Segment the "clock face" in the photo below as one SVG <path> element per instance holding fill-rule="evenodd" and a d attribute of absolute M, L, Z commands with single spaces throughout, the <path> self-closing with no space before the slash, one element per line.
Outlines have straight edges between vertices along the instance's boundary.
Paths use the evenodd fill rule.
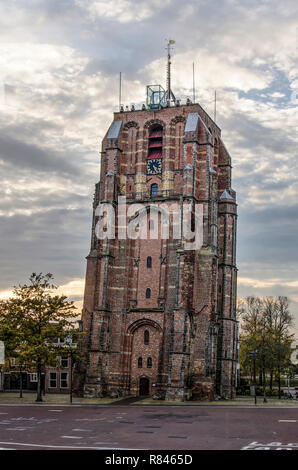
<path fill-rule="evenodd" d="M 156 174 L 160 174 L 162 170 L 162 160 L 160 159 L 150 159 L 148 160 L 147 161 L 147 174 L 152 175 Z"/>

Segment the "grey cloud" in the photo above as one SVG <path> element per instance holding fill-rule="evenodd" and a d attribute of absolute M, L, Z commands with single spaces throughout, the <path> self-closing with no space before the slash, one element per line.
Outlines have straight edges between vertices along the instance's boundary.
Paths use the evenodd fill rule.
<path fill-rule="evenodd" d="M 62 155 L 59 155 L 58 152 L 54 152 L 48 149 L 41 148 L 33 144 L 29 144 L 15 138 L 10 137 L 6 135 L 3 135 L 3 131 L 0 132 L 0 159 L 7 164 L 17 166 L 30 168 L 45 172 L 60 172 L 68 174 L 78 174 L 78 168 L 74 167 L 71 162 L 66 162 Z"/>
<path fill-rule="evenodd" d="M 224 127 L 228 127 L 238 134 L 235 136 L 234 145 L 243 148 L 256 149 L 260 148 L 277 153 L 296 151 L 297 147 L 297 142 L 290 133 L 288 129 L 283 129 L 282 126 L 278 129 L 266 127 L 260 123 L 261 122 L 251 118 L 243 113 L 235 113 L 229 119 L 222 118 Z"/>
<path fill-rule="evenodd" d="M 40 272 L 52 272 L 57 282 L 62 283 L 67 279 L 84 276 L 85 266 L 84 257 L 88 254 L 91 222 L 91 212 L 83 209 L 70 211 L 64 209 L 60 209 L 37 214 L 30 217 L 19 215 L 12 217 L 0 217 L 0 232 L 1 246 L 0 250 L 1 268 L 0 288 L 4 289 L 19 282 L 24 282 L 33 271 Z"/>

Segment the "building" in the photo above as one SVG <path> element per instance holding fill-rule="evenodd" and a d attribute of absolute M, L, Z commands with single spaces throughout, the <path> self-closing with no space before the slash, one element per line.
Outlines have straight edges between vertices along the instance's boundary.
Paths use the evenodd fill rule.
<path fill-rule="evenodd" d="M 24 364 L 20 372 L 20 368 L 17 359 L 11 358 L 6 361 L 4 369 L 5 370 L 0 372 L 0 391 L 8 391 L 15 392 L 20 390 L 20 380 L 22 377 L 22 390 L 25 392 L 32 392 L 37 390 L 37 374 Z M 70 388 L 71 366 L 71 361 L 69 356 L 59 357 L 59 367 L 55 367 L 47 366 L 45 372 L 42 373 L 41 380 L 41 389 L 47 393 L 53 393 L 58 394 L 62 393 L 70 394 Z"/>
<path fill-rule="evenodd" d="M 20 390 L 20 384 L 22 378 L 22 391 L 36 391 L 37 389 L 38 376 L 36 370 L 29 363 L 20 365 L 18 357 L 8 357 L 5 361 L 0 370 L 0 391 L 10 391 L 14 392 Z M 74 358 L 72 353 L 66 352 L 66 354 L 62 356 L 57 356 L 57 360 L 55 365 L 46 365 L 41 375 L 41 389 L 46 393 L 64 394 L 63 393 L 69 394 L 72 383 L 72 377 L 74 368 L 76 365 L 76 359 Z M 56 346 L 65 347 L 66 343 L 71 343 L 71 339 L 66 339 L 56 338 L 54 342 Z M 73 342 L 73 347 L 76 348 L 77 344 Z"/>
<path fill-rule="evenodd" d="M 87 259 L 86 281 L 82 319 L 85 333 L 84 346 L 85 358 L 80 367 L 79 387 L 84 396 L 149 395 L 168 400 L 196 400 L 213 399 L 215 394 L 233 398 L 235 389 L 237 336 L 236 307 L 236 225 L 237 217 L 236 194 L 231 188 L 231 158 L 221 138 L 221 130 L 200 105 L 189 100 L 184 104 L 176 100 L 168 85 L 167 92 L 160 86 L 147 86 L 147 103 L 140 108 L 116 112 L 102 143 L 100 180 L 96 186 L 94 199 L 91 249 Z M 174 216 L 183 214 L 179 224 L 185 224 L 187 209 L 190 214 L 191 227 L 201 219 L 201 246 L 186 250 L 185 239 L 173 237 L 178 225 Z M 123 211 L 127 209 L 127 223 L 133 224 L 135 217 L 135 232 L 140 232 L 139 220 L 143 220 L 149 235 L 146 239 L 123 238 Z M 115 211 L 115 236 L 99 237 L 100 229 L 113 236 L 113 230 L 109 225 L 110 208 Z M 167 223 L 163 217 L 163 205 L 172 204 Z M 170 233 L 167 239 L 163 238 L 161 232 L 167 224 Z M 148 238 L 153 228 L 157 231 L 157 238 Z M 126 199 L 125 209 L 119 196 Z M 139 204 L 137 210 L 133 213 L 135 204 Z"/>

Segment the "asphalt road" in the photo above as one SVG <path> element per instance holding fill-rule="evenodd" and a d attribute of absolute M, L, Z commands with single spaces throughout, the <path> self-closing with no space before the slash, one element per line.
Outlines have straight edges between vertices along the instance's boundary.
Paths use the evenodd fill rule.
<path fill-rule="evenodd" d="M 0 449 L 49 449 L 128 449 L 169 450 L 224 450 L 229 449 L 233 450 L 263 448 L 270 450 L 287 449 L 298 450 L 298 408 L 250 408 L 179 406 L 61 406 L 38 405 L 32 406 L 2 405 L 0 409 Z"/>

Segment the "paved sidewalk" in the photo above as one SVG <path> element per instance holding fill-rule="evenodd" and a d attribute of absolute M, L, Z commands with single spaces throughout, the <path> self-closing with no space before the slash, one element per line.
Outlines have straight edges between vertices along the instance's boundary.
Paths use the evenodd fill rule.
<path fill-rule="evenodd" d="M 154 400 L 150 397 L 130 397 L 112 398 L 81 398 L 73 397 L 73 405 L 105 405 L 124 406 L 128 405 L 133 406 L 203 406 L 211 406 L 220 407 L 224 406 L 235 407 L 255 407 L 253 397 L 238 397 L 234 400 L 204 401 L 187 401 L 183 402 L 158 400 Z M 46 394 L 43 398 L 43 403 L 36 403 L 36 393 L 29 393 L 23 392 L 23 398 L 19 398 L 19 393 L 11 392 L 0 392 L 0 405 L 28 405 L 28 404 L 41 406 L 43 405 L 70 405 L 70 398 L 68 394 Z M 298 400 L 280 400 L 276 398 L 268 398 L 268 403 L 263 403 L 263 397 L 257 397 L 257 407 L 283 407 L 298 408 Z"/>
<path fill-rule="evenodd" d="M 70 404 L 70 396 L 67 394 L 49 394 L 43 395 L 43 403 L 36 403 L 36 393 L 31 393 L 23 392 L 23 398 L 19 398 L 19 393 L 11 392 L 0 392 L 0 405 L 9 404 L 15 404 L 19 405 L 24 404 L 36 404 L 40 405 L 45 404 L 57 404 L 66 405 Z M 81 398 L 73 397 L 72 403 L 77 405 L 80 404 L 88 405 L 101 404 L 103 405 L 108 404 L 121 400 L 120 398 L 113 399 L 108 397 L 104 398 Z"/>

